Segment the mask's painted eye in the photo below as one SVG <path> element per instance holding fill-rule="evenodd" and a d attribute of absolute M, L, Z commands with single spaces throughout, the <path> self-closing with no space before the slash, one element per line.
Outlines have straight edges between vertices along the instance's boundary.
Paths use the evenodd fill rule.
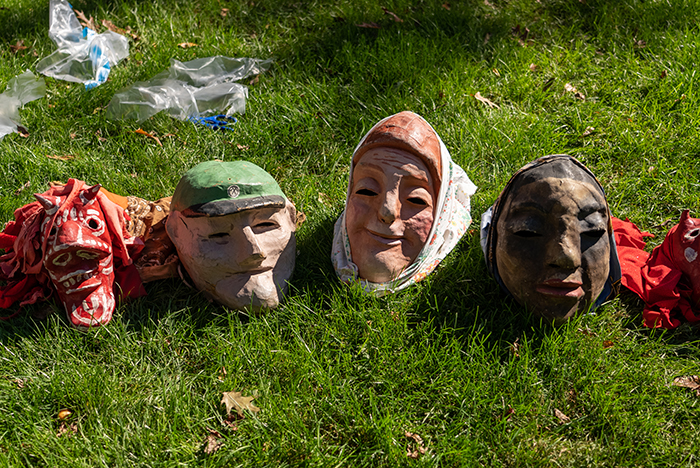
<path fill-rule="evenodd" d="M 686 238 L 693 238 L 697 237 L 700 233 L 700 229 L 694 229 L 687 234 L 686 233 Z"/>
<path fill-rule="evenodd" d="M 267 229 L 273 228 L 277 227 L 276 223 L 268 221 L 264 222 L 262 222 L 255 225 L 256 228 Z"/>
<path fill-rule="evenodd" d="M 377 194 L 377 193 L 369 189 L 364 188 L 357 191 L 356 194 L 367 196 L 376 196 Z"/>
<path fill-rule="evenodd" d="M 427 206 L 428 204 L 424 199 L 417 197 L 411 197 L 407 199 L 410 203 L 421 206 Z"/>
<path fill-rule="evenodd" d="M 57 230 L 55 226 L 50 230 L 50 234 L 48 235 L 52 236 L 56 234 Z"/>
<path fill-rule="evenodd" d="M 86 226 L 87 226 L 92 230 L 94 235 L 98 236 L 104 233 L 105 229 L 105 222 L 98 217 L 94 215 L 88 215 L 84 222 Z"/>
<path fill-rule="evenodd" d="M 513 233 L 517 236 L 523 238 L 529 238 L 542 237 L 540 236 L 542 235 L 535 231 L 527 230 L 520 230 Z"/>
<path fill-rule="evenodd" d="M 87 224 L 88 224 L 89 227 L 94 230 L 98 228 L 99 226 L 98 222 L 94 219 L 90 219 Z"/>
<path fill-rule="evenodd" d="M 590 239 L 596 239 L 596 240 L 601 238 L 606 234 L 606 230 L 602 229 L 596 229 L 598 230 L 594 230 L 584 231 L 581 235 Z"/>
<path fill-rule="evenodd" d="M 218 239 L 230 236 L 228 232 L 221 232 L 219 233 L 212 234 L 207 237 L 210 239 Z"/>

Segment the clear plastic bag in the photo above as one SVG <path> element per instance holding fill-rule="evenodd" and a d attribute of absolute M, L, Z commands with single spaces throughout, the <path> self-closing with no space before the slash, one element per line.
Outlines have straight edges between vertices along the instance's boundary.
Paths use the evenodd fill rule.
<path fill-rule="evenodd" d="M 234 113 L 245 113 L 245 106 L 248 94 L 247 87 L 233 82 L 268 70 L 273 61 L 248 58 L 232 58 L 221 56 L 215 56 L 183 62 L 171 58 L 171 67 L 146 82 L 137 82 L 114 96 L 107 107 L 107 118 L 112 120 L 125 119 L 134 119 L 141 122 L 163 110 L 174 118 L 185 120 L 191 117 L 224 113 L 228 116 Z"/>
<path fill-rule="evenodd" d="M 66 0 L 50 0 L 50 20 L 49 37 L 58 45 L 58 50 L 41 60 L 37 65 L 37 71 L 42 74 L 66 81 L 84 83 L 87 90 L 104 83 L 107 79 L 111 68 L 129 55 L 129 46 L 127 38 L 117 33 L 109 31 L 99 34 L 88 28 L 82 28 L 72 9 Z"/>
<path fill-rule="evenodd" d="M 26 72 L 11 79 L 8 83 L 7 89 L 4 93 L 0 94 L 0 141 L 6 135 L 15 132 L 20 124 L 20 120 L 19 109 L 27 103 L 45 96 L 46 88 L 43 78 L 37 77 L 30 71 Z"/>

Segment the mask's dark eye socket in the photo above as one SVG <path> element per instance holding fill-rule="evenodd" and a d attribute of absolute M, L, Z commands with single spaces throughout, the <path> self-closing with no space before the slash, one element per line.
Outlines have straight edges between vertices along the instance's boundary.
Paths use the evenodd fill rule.
<path fill-rule="evenodd" d="M 693 229 L 693 230 L 689 232 L 686 236 L 686 238 L 693 238 L 697 237 L 700 233 L 700 229 Z"/>
<path fill-rule="evenodd" d="M 427 206 L 427 202 L 424 200 L 420 198 L 416 197 L 412 197 L 408 198 L 408 200 L 410 203 L 421 206 Z"/>
<path fill-rule="evenodd" d="M 207 237 L 210 239 L 217 239 L 226 237 L 230 236 L 228 232 L 222 232 L 218 233 L 212 234 Z"/>
<path fill-rule="evenodd" d="M 606 230 L 602 229 L 599 229 L 595 230 L 591 230 L 581 233 L 582 236 L 591 239 L 596 240 L 601 238 L 606 234 Z"/>
<path fill-rule="evenodd" d="M 268 221 L 266 222 L 262 222 L 255 225 L 256 228 L 263 229 L 269 229 L 277 227 L 276 223 Z"/>
<path fill-rule="evenodd" d="M 514 234 L 519 237 L 524 238 L 529 238 L 542 237 L 540 236 L 542 235 L 537 232 L 528 230 L 519 230 L 521 231 L 516 231 Z"/>
<path fill-rule="evenodd" d="M 52 227 L 52 229 L 50 231 L 50 236 L 51 236 L 55 235 L 57 231 L 56 227 Z"/>
<path fill-rule="evenodd" d="M 377 193 L 371 190 L 364 188 L 366 189 L 361 189 L 356 192 L 356 194 L 367 196 L 376 196 L 377 194 Z"/>
<path fill-rule="evenodd" d="M 98 228 L 99 226 L 98 222 L 94 219 L 90 219 L 87 224 L 88 224 L 89 227 L 94 230 Z"/>

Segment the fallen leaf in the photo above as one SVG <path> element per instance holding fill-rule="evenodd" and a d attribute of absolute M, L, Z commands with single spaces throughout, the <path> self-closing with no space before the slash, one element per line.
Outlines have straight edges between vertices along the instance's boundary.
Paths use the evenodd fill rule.
<path fill-rule="evenodd" d="M 107 141 L 107 139 L 101 136 L 101 130 L 97 130 L 95 133 L 96 138 L 97 137 L 99 142 L 103 142 Z"/>
<path fill-rule="evenodd" d="M 128 31 L 118 27 L 111 22 L 111 21 L 102 19 L 101 24 L 109 30 L 125 36 L 128 34 Z"/>
<path fill-rule="evenodd" d="M 592 337 L 596 337 L 597 335 L 597 334 L 588 328 L 582 329 L 583 328 L 578 328 L 578 331 L 587 336 Z"/>
<path fill-rule="evenodd" d="M 211 429 L 206 429 L 209 433 L 207 436 L 205 441 L 206 445 L 203 450 L 205 454 L 209 455 L 217 451 L 223 444 L 223 442 L 218 442 L 219 439 L 223 438 L 219 432 Z"/>
<path fill-rule="evenodd" d="M 220 14 L 222 17 L 226 17 L 228 15 L 229 11 L 229 9 L 227 8 L 222 8 Z"/>
<path fill-rule="evenodd" d="M 244 151 L 249 149 L 249 146 L 247 145 L 236 144 L 236 147 L 240 150 Z"/>
<path fill-rule="evenodd" d="M 423 445 L 423 439 L 417 434 L 405 431 L 404 436 L 407 438 L 412 440 L 413 442 L 408 444 L 406 456 L 413 459 L 419 459 L 420 455 L 425 454 L 427 449 Z"/>
<path fill-rule="evenodd" d="M 136 130 L 135 129 L 134 133 L 140 134 L 148 137 L 156 141 L 161 147 L 163 146 L 159 138 L 150 133 L 146 132 L 140 128 Z"/>
<path fill-rule="evenodd" d="M 252 85 L 256 85 L 259 81 L 259 75 L 256 75 L 251 81 L 250 79 L 249 85 L 254 86 Z"/>
<path fill-rule="evenodd" d="M 303 211 L 297 210 L 296 228 L 299 229 L 301 226 L 306 220 L 306 216 L 304 212 Z M 297 255 L 299 254 L 297 251 Z"/>
<path fill-rule="evenodd" d="M 445 9 L 449 11 L 451 10 L 451 7 L 450 3 L 446 3 L 448 2 L 444 3 L 443 2 L 442 7 Z"/>
<path fill-rule="evenodd" d="M 132 173 L 129 175 L 133 178 L 137 178 L 138 176 L 138 174 L 136 173 Z"/>
<path fill-rule="evenodd" d="M 485 37 L 484 38 L 483 44 L 487 44 L 489 41 L 491 36 L 490 33 L 486 33 Z"/>
<path fill-rule="evenodd" d="M 25 383 L 26 381 L 22 379 L 15 379 L 11 381 L 14 383 L 21 389 L 25 387 Z"/>
<path fill-rule="evenodd" d="M 222 367 L 219 373 L 218 378 L 220 381 L 224 381 L 227 374 L 225 367 L 222 366 Z"/>
<path fill-rule="evenodd" d="M 582 135 L 582 137 L 586 137 L 589 136 L 595 132 L 595 128 L 588 125 Z"/>
<path fill-rule="evenodd" d="M 332 201 L 330 197 L 326 194 L 322 192 L 319 192 L 317 197 L 318 201 L 324 205 L 329 207 L 332 206 Z"/>
<path fill-rule="evenodd" d="M 520 347 L 519 341 L 519 337 L 517 337 L 515 341 L 510 345 L 510 350 L 511 354 L 515 357 L 520 357 L 519 353 Z"/>
<path fill-rule="evenodd" d="M 28 48 L 22 44 L 24 44 L 24 40 L 18 40 L 15 45 L 10 45 L 10 49 L 13 54 L 15 54 L 20 51 Z"/>
<path fill-rule="evenodd" d="M 236 414 L 228 414 L 222 421 L 222 425 L 233 431 L 237 431 L 238 429 L 238 422 L 237 422 L 239 418 Z"/>
<path fill-rule="evenodd" d="M 696 375 L 691 375 L 693 376 L 688 376 L 678 377 L 673 380 L 672 385 L 691 389 L 696 391 L 696 395 L 700 397 L 700 376 Z"/>
<path fill-rule="evenodd" d="M 497 70 L 499 69 L 493 68 L 492 71 L 495 75 L 499 77 L 501 76 L 499 71 Z"/>
<path fill-rule="evenodd" d="M 20 193 L 31 186 L 31 182 L 29 181 L 28 181 L 26 183 L 15 191 L 14 194 L 16 196 L 20 195 Z"/>
<path fill-rule="evenodd" d="M 490 7 L 494 9 L 495 9 L 495 6 L 491 4 L 488 0 L 484 0 L 484 5 L 488 7 Z"/>
<path fill-rule="evenodd" d="M 532 63 L 529 66 L 529 70 L 533 72 L 537 71 L 539 67 L 536 64 Z"/>
<path fill-rule="evenodd" d="M 643 40 L 639 40 L 635 42 L 634 47 L 638 49 L 645 48 L 647 44 L 647 42 Z"/>
<path fill-rule="evenodd" d="M 247 409 L 255 414 L 261 410 L 250 402 L 257 397 L 251 396 L 245 397 L 239 392 L 224 392 L 221 403 L 225 405 L 228 413 L 231 413 L 231 409 L 235 409 L 240 418 L 244 416 L 243 410 Z"/>
<path fill-rule="evenodd" d="M 370 23 L 364 22 L 360 24 L 356 24 L 357 27 L 364 28 L 380 29 L 380 27 L 377 23 L 373 22 L 368 22 Z"/>
<path fill-rule="evenodd" d="M 17 131 L 18 131 L 20 136 L 24 138 L 28 138 L 29 137 L 29 133 L 27 129 L 23 126 L 19 125 L 17 127 Z"/>
<path fill-rule="evenodd" d="M 73 155 L 66 155 L 62 156 L 54 155 L 46 155 L 47 158 L 57 160 L 66 161 L 74 159 L 76 157 Z"/>
<path fill-rule="evenodd" d="M 98 107 L 94 109 L 92 113 L 93 115 L 99 112 L 105 108 L 102 107 Z"/>
<path fill-rule="evenodd" d="M 496 104 L 494 103 L 490 100 L 484 97 L 479 93 L 481 92 L 474 93 L 474 97 L 479 101 L 483 103 L 491 108 L 501 108 Z"/>
<path fill-rule="evenodd" d="M 99 32 L 98 28 L 96 25 L 92 16 L 91 15 L 89 19 L 84 15 L 83 11 L 75 10 L 76 15 L 79 20 L 81 25 L 90 29 L 91 29 L 96 32 Z"/>
<path fill-rule="evenodd" d="M 614 345 L 613 341 L 609 340 L 605 340 L 603 343 L 603 348 L 606 349 L 614 346 Z"/>
<path fill-rule="evenodd" d="M 385 7 L 381 6 L 383 7 L 381 7 L 385 14 L 388 15 L 396 22 L 402 23 L 404 21 L 394 13 L 390 11 Z"/>
<path fill-rule="evenodd" d="M 186 48 L 198 47 L 198 44 L 189 42 L 185 42 L 177 44 L 179 46 L 177 47 Z"/>
<path fill-rule="evenodd" d="M 60 420 L 64 420 L 71 416 L 72 415 L 72 411 L 68 409 L 61 409 L 58 413 L 58 415 L 57 415 Z"/>
<path fill-rule="evenodd" d="M 662 71 L 660 75 L 660 79 L 663 79 L 667 77 L 667 73 L 666 70 L 662 70 Z"/>
<path fill-rule="evenodd" d="M 574 94 L 574 97 L 581 100 L 585 100 L 585 96 L 577 90 L 574 86 L 569 83 L 565 83 L 564 87 L 566 92 L 570 92 Z"/>
<path fill-rule="evenodd" d="M 67 423 L 62 421 L 59 426 L 58 429 L 57 433 L 57 437 L 60 437 L 64 435 L 71 436 L 76 433 L 77 433 L 77 425 L 75 422 L 68 424 Z"/>
<path fill-rule="evenodd" d="M 516 38 L 521 46 L 526 47 L 530 31 L 527 27 L 521 27 L 519 24 L 512 28 L 511 29 L 511 35 Z"/>
<path fill-rule="evenodd" d="M 555 407 L 554 412 L 555 416 L 559 419 L 562 424 L 566 424 L 566 423 L 570 422 L 570 418 L 558 409 L 556 408 Z"/>

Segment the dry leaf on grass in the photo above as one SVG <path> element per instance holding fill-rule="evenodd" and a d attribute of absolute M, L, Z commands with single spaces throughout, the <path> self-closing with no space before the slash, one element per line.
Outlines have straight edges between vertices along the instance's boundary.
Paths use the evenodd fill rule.
<path fill-rule="evenodd" d="M 603 348 L 605 349 L 613 347 L 614 345 L 613 341 L 609 340 L 605 340 L 603 343 Z"/>
<path fill-rule="evenodd" d="M 570 418 L 558 409 L 556 407 L 554 410 L 555 417 L 556 416 L 562 424 L 566 424 L 566 423 L 570 422 Z"/>
<path fill-rule="evenodd" d="M 47 158 L 57 160 L 66 161 L 74 159 L 76 157 L 73 155 L 66 155 L 62 156 L 54 155 L 45 155 Z"/>
<path fill-rule="evenodd" d="M 28 181 L 24 184 L 14 192 L 15 197 L 16 196 L 20 195 L 22 191 L 23 191 L 31 186 L 31 182 L 29 181 Z"/>
<path fill-rule="evenodd" d="M 185 42 L 177 44 L 179 46 L 177 47 L 186 48 L 198 47 L 198 44 L 189 42 Z"/>
<path fill-rule="evenodd" d="M 499 108 L 501 107 L 487 98 L 483 97 L 480 93 L 481 92 L 478 92 L 474 94 L 474 97 L 479 101 L 483 103 L 491 108 Z"/>
<path fill-rule="evenodd" d="M 99 30 L 95 23 L 94 19 L 91 15 L 89 19 L 85 16 L 83 12 L 78 10 L 75 10 L 76 15 L 79 20 L 81 25 L 90 29 L 91 29 L 96 32 L 99 32 Z"/>
<path fill-rule="evenodd" d="M 57 415 L 59 419 L 64 420 L 71 416 L 72 415 L 72 411 L 68 409 L 61 409 L 58 413 Z"/>
<path fill-rule="evenodd" d="M 451 10 L 451 6 L 450 3 L 444 3 L 443 2 L 442 7 L 445 9 L 449 11 Z"/>
<path fill-rule="evenodd" d="M 220 12 L 220 14 L 222 17 L 226 17 L 228 15 L 229 11 L 229 9 L 227 8 L 222 8 Z"/>
<path fill-rule="evenodd" d="M 510 351 L 513 356 L 517 358 L 519 358 L 520 357 L 519 353 L 520 347 L 519 341 L 519 337 L 516 337 L 516 339 L 510 346 Z"/>
<path fill-rule="evenodd" d="M 139 128 L 133 132 L 135 133 L 146 136 L 154 140 L 158 143 L 159 146 L 163 147 L 163 146 L 159 138 L 154 135 Z"/>
<path fill-rule="evenodd" d="M 423 439 L 417 434 L 405 431 L 404 436 L 408 439 L 413 441 L 408 444 L 406 456 L 410 458 L 417 459 L 422 455 L 426 453 L 427 449 L 423 445 Z"/>
<path fill-rule="evenodd" d="M 395 12 L 390 11 L 385 7 L 381 6 L 383 7 L 381 7 L 385 14 L 390 16 L 395 22 L 399 22 L 401 23 L 404 21 L 399 17 L 394 13 Z"/>
<path fill-rule="evenodd" d="M 574 86 L 569 83 L 566 83 L 564 87 L 567 92 L 569 92 L 573 93 L 575 98 L 582 100 L 585 100 L 585 95 L 584 95 L 577 90 Z"/>
<path fill-rule="evenodd" d="M 590 126 L 587 126 L 585 130 L 581 136 L 582 137 L 586 137 L 591 135 L 595 132 L 595 128 Z"/>
<path fill-rule="evenodd" d="M 205 443 L 207 445 L 203 448 L 203 452 L 208 455 L 214 453 L 224 444 L 218 440 L 223 438 L 221 434 L 217 430 L 207 429 L 209 433 L 206 438 Z"/>
<path fill-rule="evenodd" d="M 244 151 L 249 149 L 249 146 L 247 145 L 236 144 L 236 147 L 240 150 Z"/>
<path fill-rule="evenodd" d="M 227 413 L 231 413 L 232 410 L 235 409 L 240 418 L 244 416 L 243 410 L 246 409 L 254 413 L 258 413 L 261 409 L 252 404 L 252 400 L 257 397 L 251 396 L 245 397 L 239 392 L 224 392 L 221 402 L 226 406 Z"/>
<path fill-rule="evenodd" d="M 17 126 L 17 131 L 18 131 L 20 136 L 24 138 L 28 138 L 29 137 L 29 133 L 27 129 L 24 127 L 20 125 Z"/>
<path fill-rule="evenodd" d="M 25 384 L 26 380 L 20 379 L 15 379 L 11 381 L 16 384 L 19 389 L 21 389 L 25 387 Z"/>
<path fill-rule="evenodd" d="M 695 390 L 696 396 L 700 396 L 700 376 L 696 375 L 686 376 L 678 377 L 673 380 L 672 385 L 686 388 L 690 388 L 691 390 Z"/>
<path fill-rule="evenodd" d="M 24 40 L 18 40 L 15 45 L 10 45 L 10 49 L 13 54 L 15 54 L 22 50 L 28 49 L 27 48 L 24 44 Z"/>
<path fill-rule="evenodd" d="M 380 29 L 380 27 L 377 23 L 373 22 L 364 22 L 360 24 L 356 24 L 357 27 L 363 28 Z"/>
<path fill-rule="evenodd" d="M 58 438 L 64 435 L 69 436 L 69 437 L 76 433 L 77 433 L 77 425 L 75 422 L 71 423 L 67 423 L 62 421 L 59 426 L 56 434 Z"/>
<path fill-rule="evenodd" d="M 529 70 L 533 72 L 537 71 L 539 67 L 536 64 L 532 63 L 529 66 Z"/>

